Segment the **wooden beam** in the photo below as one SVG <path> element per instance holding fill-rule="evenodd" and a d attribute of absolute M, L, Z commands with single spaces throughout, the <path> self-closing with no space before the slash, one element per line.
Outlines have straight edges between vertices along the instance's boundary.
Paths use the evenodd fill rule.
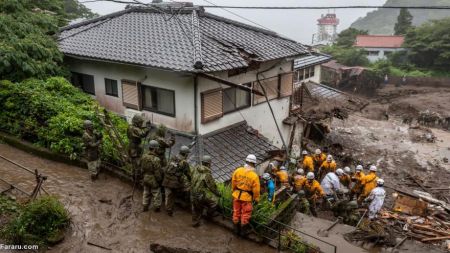
<path fill-rule="evenodd" d="M 237 84 L 221 78 L 211 75 L 204 73 L 199 73 L 198 76 L 214 81 L 220 83 L 230 86 L 246 91 L 260 96 L 264 96 L 264 94 L 257 90 L 255 90 L 249 87 L 245 86 L 241 84 Z"/>
<path fill-rule="evenodd" d="M 437 237 L 425 238 L 420 241 L 424 242 L 439 240 L 446 240 L 450 239 L 450 236 L 444 236 L 440 237 Z"/>

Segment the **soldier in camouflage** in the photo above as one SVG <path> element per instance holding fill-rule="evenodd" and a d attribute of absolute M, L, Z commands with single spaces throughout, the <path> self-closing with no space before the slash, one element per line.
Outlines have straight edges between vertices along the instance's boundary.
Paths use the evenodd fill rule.
<path fill-rule="evenodd" d="M 142 141 L 148 134 L 150 130 L 149 125 L 147 127 L 143 127 L 144 118 L 141 115 L 135 114 L 132 119 L 132 124 L 128 126 L 127 132 L 127 136 L 129 140 L 128 150 L 128 154 L 131 160 L 132 166 L 132 173 L 134 177 L 134 180 L 139 180 L 141 173 L 139 163 L 140 158 L 142 155 Z"/>
<path fill-rule="evenodd" d="M 178 163 L 178 165 L 183 173 L 185 178 L 184 180 L 185 182 L 185 188 L 189 188 L 191 179 L 191 171 L 190 166 L 187 160 L 189 155 L 190 151 L 189 147 L 182 145 L 184 146 L 181 146 L 178 156 L 179 165 Z"/>
<path fill-rule="evenodd" d="M 155 140 L 159 143 L 160 146 L 157 151 L 157 154 L 161 161 L 162 165 L 163 168 L 167 166 L 167 160 L 165 155 L 166 151 L 166 149 L 171 147 L 175 144 L 175 140 L 172 136 L 168 141 L 165 137 L 166 133 L 167 130 L 165 126 L 161 124 L 156 131 L 156 136 Z"/>
<path fill-rule="evenodd" d="M 101 133 L 94 131 L 93 123 L 89 120 L 84 120 L 84 126 L 85 130 L 82 137 L 84 144 L 85 150 L 85 154 L 88 164 L 88 169 L 91 175 L 91 180 L 95 180 L 98 175 L 98 169 L 101 163 L 100 158 L 100 145 L 102 142 L 102 137 Z"/>
<path fill-rule="evenodd" d="M 151 194 L 151 202 L 152 208 L 155 212 L 159 212 L 160 210 L 162 200 L 161 195 L 161 190 L 160 186 L 162 182 L 163 177 L 163 173 L 160 160 L 156 154 L 156 150 L 159 148 L 159 144 L 156 140 L 149 141 L 149 152 L 144 154 L 141 159 L 141 169 L 143 173 L 143 210 L 144 212 L 148 211 L 149 207 L 150 196 Z"/>
<path fill-rule="evenodd" d="M 220 194 L 211 173 L 211 158 L 208 156 L 203 156 L 202 165 L 197 166 L 191 170 L 192 174 L 191 185 L 191 192 L 192 214 L 192 222 L 194 227 L 198 227 L 200 224 L 200 220 L 204 209 L 206 208 L 208 217 L 212 217 L 217 207 Z"/>
<path fill-rule="evenodd" d="M 177 155 L 171 159 L 166 168 L 164 174 L 164 178 L 162 184 L 164 188 L 165 194 L 165 205 L 168 216 L 173 216 L 173 209 L 176 195 L 181 196 L 187 191 L 186 187 L 185 177 L 182 170 L 179 166 L 179 159 Z"/>

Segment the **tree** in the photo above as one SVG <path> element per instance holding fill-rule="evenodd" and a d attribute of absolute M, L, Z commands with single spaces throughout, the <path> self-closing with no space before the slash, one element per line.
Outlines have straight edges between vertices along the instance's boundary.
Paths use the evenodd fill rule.
<path fill-rule="evenodd" d="M 336 59 L 338 62 L 347 66 L 365 66 L 369 65 L 369 61 L 367 58 L 367 54 L 365 50 L 352 47 L 348 48 L 345 48 L 336 46 L 333 46 L 326 48 L 323 50 L 324 52 L 332 55 L 334 59 Z"/>
<path fill-rule="evenodd" d="M 397 18 L 397 22 L 394 27 L 394 31 L 395 35 L 405 35 L 407 32 L 412 26 L 412 21 L 413 17 L 410 13 L 407 8 L 401 8 L 400 12 Z"/>
<path fill-rule="evenodd" d="M 93 18 L 99 15 L 97 14 L 92 12 L 92 11 L 76 0 L 64 0 L 64 9 L 67 14 L 67 18 L 71 20 L 79 18 Z"/>
<path fill-rule="evenodd" d="M 418 27 L 409 30 L 405 37 L 405 47 L 409 48 L 408 59 L 418 67 L 449 71 L 450 67 L 450 18 L 445 18 L 447 19 L 436 20 L 428 22 Z"/>
<path fill-rule="evenodd" d="M 349 28 L 345 30 L 344 30 L 339 33 L 337 38 L 336 41 L 336 45 L 344 47 L 352 47 L 356 39 L 357 35 L 366 35 L 369 33 L 368 32 L 364 30 L 360 30 L 353 28 Z"/>

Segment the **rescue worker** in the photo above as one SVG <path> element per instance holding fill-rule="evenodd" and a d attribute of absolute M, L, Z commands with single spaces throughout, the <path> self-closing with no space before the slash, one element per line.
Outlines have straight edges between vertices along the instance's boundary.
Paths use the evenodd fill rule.
<path fill-rule="evenodd" d="M 237 168 L 232 175 L 233 216 L 234 230 L 236 234 L 246 234 L 248 229 L 253 207 L 252 201 L 259 202 L 260 196 L 260 183 L 259 178 L 255 171 L 255 167 L 257 162 L 255 155 L 249 154 L 246 158 L 246 162 L 244 166 Z"/>
<path fill-rule="evenodd" d="M 178 157 L 178 166 L 181 171 L 182 171 L 183 175 L 183 180 L 184 184 L 185 192 L 189 192 L 189 190 L 191 179 L 191 174 L 190 176 L 191 171 L 190 166 L 187 160 L 189 155 L 190 151 L 189 147 L 183 145 L 183 146 L 180 147 L 180 149 L 177 159 Z"/>
<path fill-rule="evenodd" d="M 95 180 L 98 176 L 98 169 L 101 163 L 100 156 L 100 146 L 102 142 L 103 138 L 102 134 L 94 130 L 93 123 L 89 120 L 85 120 L 83 125 L 85 130 L 82 137 L 84 143 L 85 153 L 86 161 L 87 159 L 88 170 L 90 173 L 91 180 Z"/>
<path fill-rule="evenodd" d="M 378 178 L 376 174 L 377 170 L 377 168 L 375 165 L 371 165 L 369 170 L 369 174 L 361 178 L 362 191 L 358 199 L 358 204 L 361 204 L 364 199 L 368 197 L 370 193 L 376 186 L 376 182 Z"/>
<path fill-rule="evenodd" d="M 343 216 L 343 223 L 352 226 L 356 226 L 359 221 L 361 217 L 357 209 L 358 209 L 358 206 L 357 201 L 349 201 L 346 206 L 344 215 Z"/>
<path fill-rule="evenodd" d="M 351 179 L 350 172 L 351 174 L 351 169 L 349 167 L 345 167 L 341 176 L 339 176 L 339 178 L 341 185 L 346 187 L 348 189 L 350 187 Z"/>
<path fill-rule="evenodd" d="M 299 204 L 297 209 L 298 211 L 307 215 L 311 215 L 310 209 L 310 205 L 307 198 L 305 196 L 305 191 L 303 190 L 299 190 L 298 192 Z"/>
<path fill-rule="evenodd" d="M 302 167 L 305 171 L 306 173 L 310 172 L 314 172 L 314 164 L 313 157 L 308 155 L 308 152 L 305 150 L 303 150 L 302 153 L 303 159 L 302 163 Z"/>
<path fill-rule="evenodd" d="M 360 194 L 361 194 L 363 188 L 361 182 L 361 180 L 365 175 L 363 171 L 363 166 L 361 165 L 357 165 L 355 171 L 355 173 L 351 179 L 354 184 L 350 192 L 350 200 L 352 200 L 355 195 L 356 197 L 356 199 L 358 199 Z"/>
<path fill-rule="evenodd" d="M 176 195 L 183 196 L 186 192 L 186 179 L 181 168 L 179 166 L 179 162 L 178 157 L 175 157 L 170 160 L 165 170 L 162 185 L 164 187 L 165 195 L 165 203 L 166 211 L 169 216 L 173 216 L 173 209 L 175 201 Z"/>
<path fill-rule="evenodd" d="M 302 169 L 298 169 L 295 176 L 293 178 L 293 184 L 295 193 L 300 191 L 302 186 L 307 179 L 306 178 L 304 174 L 304 170 Z"/>
<path fill-rule="evenodd" d="M 161 161 L 162 166 L 163 168 L 167 166 L 166 150 L 167 148 L 171 148 L 175 143 L 175 138 L 174 140 L 173 134 L 170 139 L 166 139 L 166 134 L 167 130 L 165 126 L 162 124 L 157 128 L 156 132 L 156 136 L 155 140 L 159 142 L 160 147 L 157 151 L 157 154 Z"/>
<path fill-rule="evenodd" d="M 276 174 L 279 170 L 280 163 L 276 160 L 271 161 L 268 165 L 268 168 L 266 172 L 267 172 L 273 175 L 274 176 L 276 176 Z"/>
<path fill-rule="evenodd" d="M 382 179 L 377 179 L 376 182 L 377 187 L 372 190 L 371 191 L 369 195 L 364 201 L 366 203 L 370 201 L 369 208 L 369 212 L 368 216 L 370 220 L 373 220 L 381 209 L 383 205 L 386 194 L 386 193 L 383 187 L 384 185 L 384 180 Z"/>
<path fill-rule="evenodd" d="M 317 216 L 316 207 L 316 203 L 318 199 L 322 198 L 326 195 L 325 194 L 321 186 L 317 180 L 315 180 L 315 177 L 313 172 L 308 172 L 306 178 L 308 179 L 302 184 L 302 189 L 305 193 L 305 195 L 309 203 L 309 205 L 310 211 L 313 216 Z"/>
<path fill-rule="evenodd" d="M 337 173 L 331 172 L 327 173 L 323 179 L 321 183 L 321 186 L 326 195 L 327 198 L 335 199 L 334 198 L 336 191 L 340 190 L 342 187 L 340 183 L 339 176 L 343 174 L 343 169 L 339 169 L 335 172 Z"/>
<path fill-rule="evenodd" d="M 264 181 L 268 195 L 268 200 L 269 202 L 273 202 L 274 201 L 275 185 L 275 184 L 270 174 L 268 173 L 264 173 L 262 177 Z"/>
<path fill-rule="evenodd" d="M 316 174 L 319 173 L 321 165 L 322 165 L 324 161 L 326 161 L 327 156 L 319 149 L 316 149 L 315 151 L 315 155 L 313 156 L 314 166 L 314 172 L 317 178 L 318 175 Z M 324 175 L 326 174 L 325 172 Z"/>
<path fill-rule="evenodd" d="M 282 166 L 281 166 L 279 171 L 276 172 L 277 180 L 277 184 L 279 187 L 284 186 L 287 188 L 290 188 L 289 179 L 289 175 L 286 169 L 286 167 Z"/>
<path fill-rule="evenodd" d="M 295 172 L 297 168 L 297 160 L 293 158 L 291 158 L 289 159 L 288 168 L 288 172 L 291 173 L 295 173 Z"/>
<path fill-rule="evenodd" d="M 141 174 L 140 168 L 139 164 L 143 149 L 142 148 L 142 141 L 148 134 L 150 130 L 150 125 L 148 124 L 146 128 L 143 125 L 144 120 L 142 116 L 138 114 L 135 114 L 132 119 L 132 124 L 128 126 L 127 132 L 127 136 L 129 140 L 128 149 L 128 154 L 131 160 L 132 168 L 132 174 L 135 181 L 140 180 Z"/>
<path fill-rule="evenodd" d="M 211 156 L 204 155 L 201 162 L 203 164 L 199 166 L 192 170 L 191 191 L 192 215 L 192 226 L 197 228 L 200 224 L 201 217 L 204 209 L 207 209 L 207 218 L 212 218 L 216 209 L 217 209 L 220 193 L 214 180 L 211 173 Z"/>
<path fill-rule="evenodd" d="M 335 172 L 336 170 L 336 163 L 333 159 L 332 155 L 328 155 L 325 161 L 321 164 L 319 172 L 319 178 L 321 179 L 327 174 L 330 172 Z"/>
<path fill-rule="evenodd" d="M 148 211 L 149 207 L 150 196 L 151 194 L 151 203 L 153 211 L 158 212 L 160 211 L 162 199 L 161 194 L 161 185 L 163 178 L 163 173 L 160 160 L 156 154 L 156 151 L 159 147 L 159 143 L 152 139 L 149 143 L 149 152 L 144 154 L 141 159 L 141 168 L 143 175 L 143 210 L 144 212 Z"/>

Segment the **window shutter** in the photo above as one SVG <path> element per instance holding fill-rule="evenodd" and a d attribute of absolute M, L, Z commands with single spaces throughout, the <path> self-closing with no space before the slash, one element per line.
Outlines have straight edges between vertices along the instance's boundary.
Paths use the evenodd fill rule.
<path fill-rule="evenodd" d="M 267 78 L 267 79 L 260 80 L 261 85 L 265 88 L 266 93 L 269 100 L 271 100 L 278 97 L 279 94 L 279 90 L 278 86 L 279 84 L 278 79 L 279 81 L 278 76 L 274 76 L 276 77 Z M 266 102 L 265 98 L 264 96 L 260 96 L 255 94 L 254 97 L 254 103 L 255 105 L 261 103 Z M 257 81 L 256 80 L 253 84 L 254 89 L 262 93 L 263 93 L 263 91 Z"/>
<path fill-rule="evenodd" d="M 137 81 L 123 80 L 122 81 L 122 95 L 123 105 L 129 108 L 140 110 L 141 106 L 140 107 L 141 98 L 140 85 Z"/>
<path fill-rule="evenodd" d="M 213 89 L 215 90 L 211 90 L 201 93 L 201 123 L 206 123 L 215 119 L 219 118 L 223 116 L 223 94 L 222 89 Z"/>
<path fill-rule="evenodd" d="M 280 97 L 284 97 L 289 96 L 292 94 L 293 86 L 293 73 L 287 73 L 289 74 L 284 74 L 280 75 Z"/>

